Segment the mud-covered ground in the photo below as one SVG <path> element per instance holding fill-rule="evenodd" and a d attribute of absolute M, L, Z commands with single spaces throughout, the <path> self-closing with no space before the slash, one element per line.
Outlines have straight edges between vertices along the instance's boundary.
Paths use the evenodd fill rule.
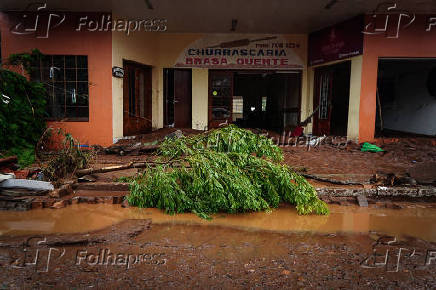
<path fill-rule="evenodd" d="M 378 145 L 386 151 L 378 153 L 361 152 L 358 144 L 349 144 L 347 147 L 331 145 L 323 145 L 309 148 L 300 146 L 301 147 L 290 146 L 282 147 L 285 157 L 285 162 L 289 165 L 295 168 L 303 169 L 312 174 L 344 174 L 369 175 L 378 173 L 381 174 L 394 174 L 398 176 L 409 175 L 416 179 L 425 183 L 432 183 L 436 178 L 436 146 L 432 144 L 432 139 L 400 139 L 395 142 L 387 144 L 380 144 Z"/>
<path fill-rule="evenodd" d="M 328 177 L 329 179 L 340 180 L 351 180 L 358 183 L 368 183 L 370 178 L 375 174 L 387 175 L 391 174 L 400 177 L 412 177 L 419 184 L 436 184 L 436 139 L 431 137 L 409 138 L 378 138 L 373 142 L 386 152 L 375 153 L 361 152 L 360 145 L 350 142 L 346 144 L 346 138 L 329 136 L 321 142 L 308 146 L 312 139 L 304 138 L 286 138 L 272 131 L 249 129 L 257 133 L 262 134 L 272 139 L 275 144 L 280 144 L 284 154 L 284 163 L 300 171 L 313 175 L 337 175 Z M 94 162 L 93 166 L 104 166 L 108 164 L 123 164 L 130 162 L 148 161 L 152 157 L 148 154 L 135 156 L 99 155 Z M 169 134 L 177 130 L 176 128 L 163 128 L 150 133 L 138 136 L 133 139 L 121 140 L 116 145 L 130 145 L 140 142 L 145 143 L 163 139 Z M 202 131 L 187 129 L 181 129 L 184 135 L 192 135 L 201 133 Z"/>
<path fill-rule="evenodd" d="M 2 288 L 131 288 L 221 288 L 331 288 L 432 288 L 436 286 L 436 244 L 415 239 L 397 240 L 392 237 L 382 237 L 374 233 L 363 235 L 296 233 L 285 234 L 262 231 L 246 231 L 222 227 L 164 224 L 154 225 L 148 220 L 129 220 L 101 231 L 87 234 L 49 235 L 45 237 L 34 237 L 25 248 L 28 258 L 23 260 L 23 241 L 30 237 L 0 237 L 0 279 Z"/>

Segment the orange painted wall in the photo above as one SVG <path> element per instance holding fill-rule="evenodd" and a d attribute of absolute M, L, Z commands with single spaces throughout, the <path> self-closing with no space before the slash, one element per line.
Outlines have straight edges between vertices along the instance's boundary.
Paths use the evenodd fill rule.
<path fill-rule="evenodd" d="M 16 23 L 6 14 L 0 12 L 1 46 L 3 59 L 7 58 L 10 54 L 15 53 L 30 52 L 30 50 L 36 48 L 45 54 L 88 55 L 88 80 L 90 84 L 89 89 L 89 122 L 49 122 L 47 126 L 52 126 L 56 128 L 61 128 L 70 133 L 82 143 L 91 145 L 96 144 L 106 146 L 112 144 L 112 77 L 111 73 L 112 61 L 112 36 L 111 32 L 88 32 L 83 31 L 79 32 L 75 31 L 74 23 L 65 23 L 51 30 L 48 38 L 37 38 L 33 35 L 17 35 L 10 33 L 10 27 Z"/>
<path fill-rule="evenodd" d="M 365 35 L 364 40 L 364 49 L 362 69 L 362 80 L 359 117 L 359 142 L 372 141 L 374 140 L 376 112 L 376 96 L 378 63 L 378 59 L 382 57 L 407 57 L 411 58 L 430 57 L 436 57 L 436 27 L 433 27 L 431 31 L 426 32 L 428 16 L 418 14 L 416 19 L 412 25 L 399 31 L 399 38 L 388 38 L 384 35 Z"/>

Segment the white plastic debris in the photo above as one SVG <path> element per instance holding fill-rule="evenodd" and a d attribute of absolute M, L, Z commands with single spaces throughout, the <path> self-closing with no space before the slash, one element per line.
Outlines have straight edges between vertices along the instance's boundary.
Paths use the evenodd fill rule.
<path fill-rule="evenodd" d="M 1 98 L 3 103 L 8 104 L 9 104 L 10 100 L 10 97 L 7 96 L 3 94 L 1 94 L 2 98 Z"/>
<path fill-rule="evenodd" d="M 0 188 L 22 188 L 34 190 L 54 190 L 54 186 L 49 182 L 33 180 L 21 179 L 7 179 L 0 183 Z"/>
<path fill-rule="evenodd" d="M 11 179 L 15 179 L 15 175 L 12 173 L 8 173 L 4 174 L 0 174 L 0 183 L 6 180 Z"/>

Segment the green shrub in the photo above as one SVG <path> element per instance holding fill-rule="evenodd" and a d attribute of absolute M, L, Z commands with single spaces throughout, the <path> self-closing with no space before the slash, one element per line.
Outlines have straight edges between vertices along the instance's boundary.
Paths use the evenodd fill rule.
<path fill-rule="evenodd" d="M 231 125 L 224 128 L 213 130 L 205 134 L 177 139 L 166 139 L 161 146 L 159 153 L 160 160 L 167 164 L 149 168 L 131 182 L 128 200 L 129 204 L 141 207 L 154 207 L 162 209 L 171 214 L 185 212 L 192 212 L 204 218 L 208 218 L 210 214 L 220 212 L 227 212 L 231 213 L 266 210 L 272 207 L 277 207 L 280 202 L 295 204 L 299 214 L 328 214 L 328 209 L 325 203 L 318 199 L 315 189 L 308 183 L 306 179 L 279 163 L 283 158 L 281 149 L 266 138 Z"/>
<path fill-rule="evenodd" d="M 34 162 L 34 157 L 32 151 L 45 128 L 46 104 L 46 92 L 42 83 L 30 82 L 24 77 L 16 73 L 4 69 L 0 69 L 0 152 L 5 155 L 18 155 L 20 163 L 23 167 Z"/>

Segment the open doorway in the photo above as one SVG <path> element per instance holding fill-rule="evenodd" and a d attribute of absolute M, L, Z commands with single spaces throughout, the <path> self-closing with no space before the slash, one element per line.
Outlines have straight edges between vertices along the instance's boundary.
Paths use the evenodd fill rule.
<path fill-rule="evenodd" d="M 436 136 L 436 59 L 417 58 L 413 59 L 399 58 L 394 59 L 380 59 L 378 67 L 377 100 L 376 136 L 414 136 L 419 135 L 432 136 Z"/>
<path fill-rule="evenodd" d="M 315 113 L 313 119 L 313 135 L 330 135 L 347 136 L 349 103 L 351 65 L 351 61 L 347 61 L 336 64 L 327 66 L 323 66 L 315 69 L 314 100 L 313 105 L 313 109 Z"/>
<path fill-rule="evenodd" d="M 164 69 L 164 124 L 166 127 L 187 128 L 191 128 L 192 124 L 192 110 L 191 112 L 192 104 L 192 71 L 189 69 Z"/>
<path fill-rule="evenodd" d="M 300 114 L 301 86 L 301 71 L 260 71 L 256 70 L 246 71 L 239 70 L 237 71 L 210 71 L 209 98 L 209 127 L 212 128 L 225 124 L 234 123 L 240 127 L 247 128 L 256 128 L 273 130 L 281 133 L 284 130 L 292 130 L 298 125 Z"/>

